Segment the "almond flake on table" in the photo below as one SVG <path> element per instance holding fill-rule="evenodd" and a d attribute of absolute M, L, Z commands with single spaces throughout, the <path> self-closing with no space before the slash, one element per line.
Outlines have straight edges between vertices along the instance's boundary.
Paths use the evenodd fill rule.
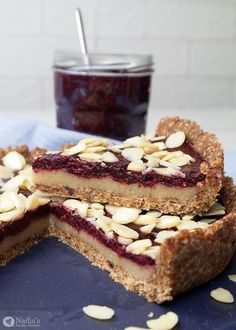
<path fill-rule="evenodd" d="M 175 313 L 170 311 L 170 312 L 167 313 L 160 316 L 159 318 L 155 319 L 149 320 L 146 322 L 148 327 L 153 330 L 170 330 L 174 328 L 177 324 L 179 320 L 178 315 Z"/>
<path fill-rule="evenodd" d="M 111 308 L 106 306 L 96 305 L 89 305 L 84 307 L 83 308 L 83 312 L 88 316 L 95 319 L 102 320 L 108 320 L 112 318 L 115 314 L 115 311 Z"/>
<path fill-rule="evenodd" d="M 216 300 L 223 303 L 232 303 L 234 302 L 234 298 L 230 291 L 226 289 L 222 288 L 218 288 L 216 289 L 211 291 L 210 294 L 211 297 Z"/>
<path fill-rule="evenodd" d="M 228 276 L 229 280 L 232 280 L 230 281 L 236 282 L 236 274 L 231 274 L 229 275 Z"/>

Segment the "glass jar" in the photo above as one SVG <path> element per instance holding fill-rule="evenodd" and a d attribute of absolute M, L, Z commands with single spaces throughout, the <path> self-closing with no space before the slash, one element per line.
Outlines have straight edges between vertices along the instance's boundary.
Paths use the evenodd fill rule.
<path fill-rule="evenodd" d="M 54 59 L 54 77 L 55 97 L 57 117 L 57 126 L 61 128 L 70 129 L 112 138 L 122 140 L 132 136 L 139 135 L 145 131 L 146 119 L 150 93 L 151 77 L 153 70 L 152 55 L 146 55 L 89 54 L 88 57 L 75 53 L 60 51 L 56 51 Z"/>

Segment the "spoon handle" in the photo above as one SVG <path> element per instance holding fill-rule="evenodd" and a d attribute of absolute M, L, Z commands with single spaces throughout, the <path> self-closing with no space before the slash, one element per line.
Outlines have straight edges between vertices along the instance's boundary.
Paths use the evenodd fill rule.
<path fill-rule="evenodd" d="M 82 53 L 85 57 L 86 62 L 88 62 L 88 53 L 87 48 L 85 35 L 84 31 L 83 20 L 81 12 L 82 11 L 78 8 L 76 8 L 75 13 L 76 21 L 77 25 L 77 29 L 80 43 L 81 51 Z"/>

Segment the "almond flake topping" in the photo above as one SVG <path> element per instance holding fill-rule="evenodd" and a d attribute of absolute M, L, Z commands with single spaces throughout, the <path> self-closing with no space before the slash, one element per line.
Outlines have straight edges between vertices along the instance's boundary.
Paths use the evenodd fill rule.
<path fill-rule="evenodd" d="M 170 330 L 174 328 L 177 324 L 179 320 L 178 315 L 175 313 L 170 311 L 170 312 L 167 313 L 160 316 L 159 318 L 155 319 L 149 320 L 146 322 L 148 327 L 151 329 L 156 330 Z"/>
<path fill-rule="evenodd" d="M 178 233 L 177 231 L 167 230 L 163 230 L 159 232 L 158 232 L 155 239 L 155 242 L 160 244 L 164 243 L 165 240 L 171 237 L 173 237 L 177 235 Z"/>
<path fill-rule="evenodd" d="M 148 225 L 147 225 L 140 227 L 140 231 L 145 234 L 150 234 L 152 232 L 156 225 L 154 224 L 150 224 Z"/>
<path fill-rule="evenodd" d="M 188 220 L 183 220 L 178 224 L 180 225 L 177 225 L 178 230 L 187 230 L 202 229 L 206 229 L 208 226 L 208 224 L 204 222 Z"/>
<path fill-rule="evenodd" d="M 152 246 L 152 241 L 149 239 L 144 239 L 140 240 L 137 240 L 134 242 L 130 244 L 126 247 L 126 252 L 135 254 L 139 254 L 143 253 L 146 249 L 147 248 Z"/>
<path fill-rule="evenodd" d="M 139 233 L 134 230 L 124 225 L 114 222 L 112 222 L 111 229 L 120 236 L 127 238 L 136 239 L 140 238 L 139 237 Z"/>
<path fill-rule="evenodd" d="M 155 260 L 157 256 L 160 252 L 160 246 L 152 246 L 148 248 L 147 248 L 142 254 L 146 255 L 150 257 Z"/>
<path fill-rule="evenodd" d="M 102 157 L 102 161 L 107 162 L 117 162 L 118 160 L 118 159 L 112 152 L 106 151 L 108 152 L 103 153 Z"/>
<path fill-rule="evenodd" d="M 78 154 L 86 149 L 86 144 L 81 142 L 76 145 L 68 149 L 65 149 L 62 154 L 63 155 L 67 155 L 67 156 L 71 155 L 75 155 Z"/>
<path fill-rule="evenodd" d="M 3 179 L 8 179 L 13 177 L 14 175 L 13 171 L 11 169 L 4 166 L 0 165 L 0 178 Z"/>
<path fill-rule="evenodd" d="M 130 239 L 120 236 L 118 236 L 117 239 L 120 244 L 124 245 L 128 245 L 132 243 L 133 241 L 134 240 Z"/>
<path fill-rule="evenodd" d="M 123 224 L 127 224 L 135 221 L 140 213 L 141 213 L 141 211 L 140 209 L 124 207 L 117 207 L 116 211 L 114 212 L 113 213 L 112 218 L 116 223 Z"/>
<path fill-rule="evenodd" d="M 177 131 L 179 132 L 173 133 L 166 139 L 166 146 L 169 148 L 177 148 L 181 146 L 185 141 L 185 133 L 181 131 Z"/>
<path fill-rule="evenodd" d="M 130 161 L 139 160 L 143 157 L 144 153 L 143 149 L 141 148 L 127 148 L 123 150 L 122 151 L 122 156 L 128 160 Z"/>
<path fill-rule="evenodd" d="M 162 215 L 158 220 L 156 227 L 156 228 L 161 229 L 165 229 L 169 228 L 176 227 L 180 224 L 181 221 L 179 217 L 177 216 Z"/>
<path fill-rule="evenodd" d="M 134 223 L 138 225 L 155 225 L 157 221 L 157 216 L 154 214 L 143 214 L 139 215 L 135 220 Z"/>
<path fill-rule="evenodd" d="M 69 199 L 65 201 L 64 201 L 63 205 L 64 205 L 70 209 L 75 210 L 76 210 L 81 217 L 84 218 L 86 217 L 89 204 L 85 202 L 80 201 L 75 199 Z"/>
<path fill-rule="evenodd" d="M 133 160 L 135 161 L 131 161 L 128 166 L 127 169 L 127 170 L 137 172 L 141 172 L 145 170 L 146 168 L 146 166 L 142 160 Z"/>
<path fill-rule="evenodd" d="M 20 218 L 24 215 L 24 209 L 17 209 L 3 213 L 0 214 L 0 221 L 4 222 L 8 222 L 14 220 L 16 220 Z"/>
<path fill-rule="evenodd" d="M 15 151 L 12 151 L 8 153 L 2 158 L 3 165 L 8 168 L 9 168 L 13 171 L 18 171 L 23 169 L 26 164 L 26 160 L 25 160 L 24 156 L 19 153 Z"/>
<path fill-rule="evenodd" d="M 228 277 L 231 281 L 236 282 L 236 274 L 230 274 L 232 275 L 228 275 Z"/>
<path fill-rule="evenodd" d="M 100 216 L 96 221 L 96 222 L 99 227 L 100 228 L 106 233 L 110 232 L 112 229 L 112 222 L 111 218 L 104 216 Z"/>
<path fill-rule="evenodd" d="M 234 298 L 230 291 L 227 290 L 223 288 L 218 288 L 214 290 L 213 289 L 210 293 L 210 296 L 216 300 L 223 303 L 232 303 L 234 302 Z"/>
<path fill-rule="evenodd" d="M 85 307 L 83 307 L 83 312 L 88 316 L 95 319 L 102 320 L 108 320 L 112 318 L 114 316 L 115 312 L 112 308 L 106 306 L 94 305 L 89 305 Z"/>

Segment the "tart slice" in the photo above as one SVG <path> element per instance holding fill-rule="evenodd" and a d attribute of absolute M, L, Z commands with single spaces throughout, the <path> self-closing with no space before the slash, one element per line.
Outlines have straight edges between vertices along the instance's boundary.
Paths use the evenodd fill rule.
<path fill-rule="evenodd" d="M 137 136 L 126 140 L 120 145 L 109 145 L 105 139 L 92 138 L 81 140 L 78 144 L 66 146 L 62 152 L 54 153 L 48 153 L 35 159 L 33 163 L 33 180 L 38 190 L 54 195 L 67 197 L 80 198 L 88 201 L 106 203 L 119 206 L 136 207 L 147 210 L 156 209 L 166 213 L 177 214 L 200 214 L 206 211 L 212 206 L 221 187 L 223 168 L 223 152 L 215 135 L 204 132 L 196 123 L 186 120 L 181 120 L 177 118 L 164 118 L 158 126 L 156 135 L 148 136 Z"/>
<path fill-rule="evenodd" d="M 33 153 L 30 152 L 27 147 L 23 145 L 16 148 L 12 148 L 0 149 L 0 155 L 1 159 L 0 164 L 0 266 L 3 266 L 16 256 L 21 253 L 34 244 L 48 233 L 49 219 L 49 206 L 50 198 L 39 197 L 32 193 L 31 165 L 30 164 Z M 39 149 L 35 152 L 38 154 Z"/>
<path fill-rule="evenodd" d="M 88 258 L 93 264 L 104 270 L 108 271 L 112 279 L 124 285 L 126 289 L 137 292 L 151 301 L 160 303 L 167 300 L 172 300 L 174 296 L 193 287 L 210 280 L 222 271 L 230 261 L 236 246 L 236 217 L 235 212 L 236 208 L 236 194 L 231 180 L 227 178 L 224 182 L 224 186 L 220 195 L 219 199 L 209 211 L 201 217 L 186 215 L 182 217 L 162 214 L 158 211 L 146 211 L 136 208 L 129 208 L 97 203 L 89 203 L 75 199 L 55 200 L 51 203 L 52 216 L 51 221 L 50 234 L 57 237 L 63 242 L 67 244 Z"/>

